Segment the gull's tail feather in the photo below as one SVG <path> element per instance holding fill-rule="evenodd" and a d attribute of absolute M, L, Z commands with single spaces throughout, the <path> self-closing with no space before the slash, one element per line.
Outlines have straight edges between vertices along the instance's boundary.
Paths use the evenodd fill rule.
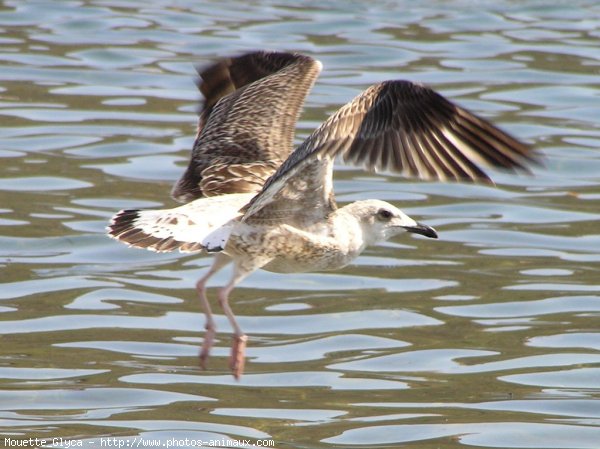
<path fill-rule="evenodd" d="M 173 209 L 153 210 L 122 210 L 113 216 L 107 230 L 110 236 L 130 246 L 152 250 L 158 252 L 168 252 L 176 250 L 187 253 L 203 251 L 219 251 L 224 248 L 231 230 L 231 224 L 240 216 L 239 209 L 249 201 L 253 194 L 234 194 L 220 197 L 203 198 Z"/>
<path fill-rule="evenodd" d="M 108 235 L 130 246 L 152 250 L 158 252 L 169 252 L 178 249 L 182 252 L 198 252 L 204 249 L 200 241 L 183 241 L 177 231 L 181 218 L 184 218 L 184 222 L 194 226 L 187 218 L 168 210 L 122 210 L 113 217 L 108 228 Z"/>

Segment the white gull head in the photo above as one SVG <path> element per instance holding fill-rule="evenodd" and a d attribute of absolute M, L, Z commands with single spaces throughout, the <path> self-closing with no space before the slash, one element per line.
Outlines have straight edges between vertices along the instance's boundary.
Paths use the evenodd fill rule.
<path fill-rule="evenodd" d="M 352 203 L 342 208 L 344 212 L 349 214 L 357 220 L 361 227 L 364 241 L 368 246 L 380 242 L 385 241 L 395 236 L 405 232 L 409 232 L 423 235 L 430 238 L 437 238 L 437 232 L 432 227 L 419 223 L 391 204 L 380 200 L 365 200 Z"/>

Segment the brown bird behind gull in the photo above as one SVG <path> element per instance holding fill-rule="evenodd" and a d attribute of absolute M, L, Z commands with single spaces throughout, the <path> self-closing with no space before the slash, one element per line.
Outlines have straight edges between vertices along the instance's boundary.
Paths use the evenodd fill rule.
<path fill-rule="evenodd" d="M 423 85 L 401 80 L 387 81 L 372 86 L 337 111 L 294 150 L 292 144 L 296 123 L 305 98 L 322 68 L 321 63 L 305 55 L 274 52 L 254 52 L 220 61 L 199 72 L 199 88 L 205 98 L 189 166 L 172 191 L 173 198 L 186 204 L 171 210 L 121 210 L 113 217 L 108 230 L 109 235 L 129 245 L 156 251 L 217 252 L 212 267 L 195 285 L 206 316 L 206 333 L 199 359 L 204 368 L 217 331 L 205 287 L 209 277 L 233 261 L 233 276 L 226 286 L 218 290 L 218 300 L 234 331 L 230 368 L 237 379 L 243 373 L 246 338 L 227 302 L 232 289 L 247 276 L 259 268 L 284 273 L 338 269 L 348 264 L 368 246 L 406 232 L 437 238 L 435 229 L 417 222 L 389 203 L 377 200 L 358 201 L 339 208 L 334 197 L 332 179 L 334 160 L 338 155 L 346 162 L 374 171 L 386 171 L 423 179 L 492 182 L 481 167 L 523 169 L 536 158 L 529 147 Z"/>

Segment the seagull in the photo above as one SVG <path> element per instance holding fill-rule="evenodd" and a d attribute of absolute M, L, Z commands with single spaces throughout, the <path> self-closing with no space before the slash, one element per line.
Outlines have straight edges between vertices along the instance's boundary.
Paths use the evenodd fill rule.
<path fill-rule="evenodd" d="M 291 273 L 339 269 L 351 263 L 367 247 L 405 233 L 437 238 L 437 232 L 431 227 L 418 222 L 390 203 L 378 200 L 357 201 L 340 207 L 335 201 L 332 179 L 335 159 L 376 172 L 384 171 L 427 180 L 476 181 L 494 184 L 483 169 L 492 167 L 528 171 L 527 164 L 536 161 L 535 153 L 526 145 L 423 85 L 403 80 L 384 81 L 371 86 L 332 115 L 297 147 L 293 148 L 295 126 L 305 99 L 322 68 L 320 61 L 298 53 L 257 51 L 222 59 L 199 71 L 198 87 L 204 98 L 200 111 L 197 133 L 188 167 L 171 192 L 173 198 L 185 205 L 164 210 L 123 210 L 115 214 L 107 229 L 109 236 L 130 246 L 162 252 L 179 250 L 184 253 L 216 253 L 213 264 L 195 285 L 205 316 L 205 335 L 200 353 L 200 366 L 205 369 L 216 334 L 214 317 L 206 292 L 208 279 L 228 264 L 233 263 L 233 276 L 217 293 L 218 302 L 233 328 L 233 340 L 228 366 L 238 381 L 244 370 L 247 337 L 237 322 L 229 304 L 230 293 L 244 278 L 259 269 L 280 273 Z"/>

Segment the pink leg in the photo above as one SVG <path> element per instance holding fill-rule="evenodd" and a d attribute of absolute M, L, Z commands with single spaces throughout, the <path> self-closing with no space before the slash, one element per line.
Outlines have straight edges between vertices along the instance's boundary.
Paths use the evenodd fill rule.
<path fill-rule="evenodd" d="M 218 296 L 219 302 L 223 310 L 234 330 L 233 340 L 229 363 L 230 368 L 235 378 L 239 380 L 244 370 L 245 358 L 245 353 L 246 343 L 248 338 L 241 329 L 237 322 L 228 302 L 229 294 L 233 289 L 238 281 L 233 280 L 233 281 L 219 291 Z"/>
<path fill-rule="evenodd" d="M 206 319 L 205 328 L 206 330 L 202 347 L 200 354 L 200 365 L 202 369 L 206 369 L 206 363 L 213 345 L 216 332 L 216 326 L 214 321 L 212 312 L 206 293 L 206 284 L 209 278 L 230 262 L 230 258 L 223 254 L 217 254 L 212 265 L 207 273 L 197 281 L 196 287 Z"/>
<path fill-rule="evenodd" d="M 265 264 L 268 260 L 261 264 L 256 262 L 261 262 L 257 257 L 250 266 L 244 266 L 244 261 L 236 261 L 234 265 L 234 272 L 232 278 L 228 284 L 218 291 L 218 295 L 219 303 L 233 328 L 234 332 L 230 358 L 229 363 L 230 368 L 236 380 L 239 380 L 244 370 L 245 356 L 246 345 L 248 338 L 244 333 L 238 323 L 229 305 L 229 294 L 233 291 L 234 287 L 257 268 Z"/>
<path fill-rule="evenodd" d="M 255 270 L 260 267 L 265 265 L 271 259 L 255 257 L 251 259 L 235 261 L 233 275 L 229 283 L 218 291 L 218 297 L 219 303 L 234 330 L 233 342 L 231 350 L 229 365 L 235 378 L 239 380 L 244 370 L 245 354 L 246 343 L 248 338 L 243 332 L 238 324 L 234 315 L 229 305 L 229 295 L 238 283 Z M 230 257 L 220 253 L 216 258 L 208 273 L 198 281 L 197 286 L 198 292 L 204 308 L 206 316 L 206 335 L 200 357 L 201 364 L 203 367 L 209 354 L 213 341 L 216 330 L 211 310 L 205 292 L 205 286 L 207 279 L 231 261 Z"/>

